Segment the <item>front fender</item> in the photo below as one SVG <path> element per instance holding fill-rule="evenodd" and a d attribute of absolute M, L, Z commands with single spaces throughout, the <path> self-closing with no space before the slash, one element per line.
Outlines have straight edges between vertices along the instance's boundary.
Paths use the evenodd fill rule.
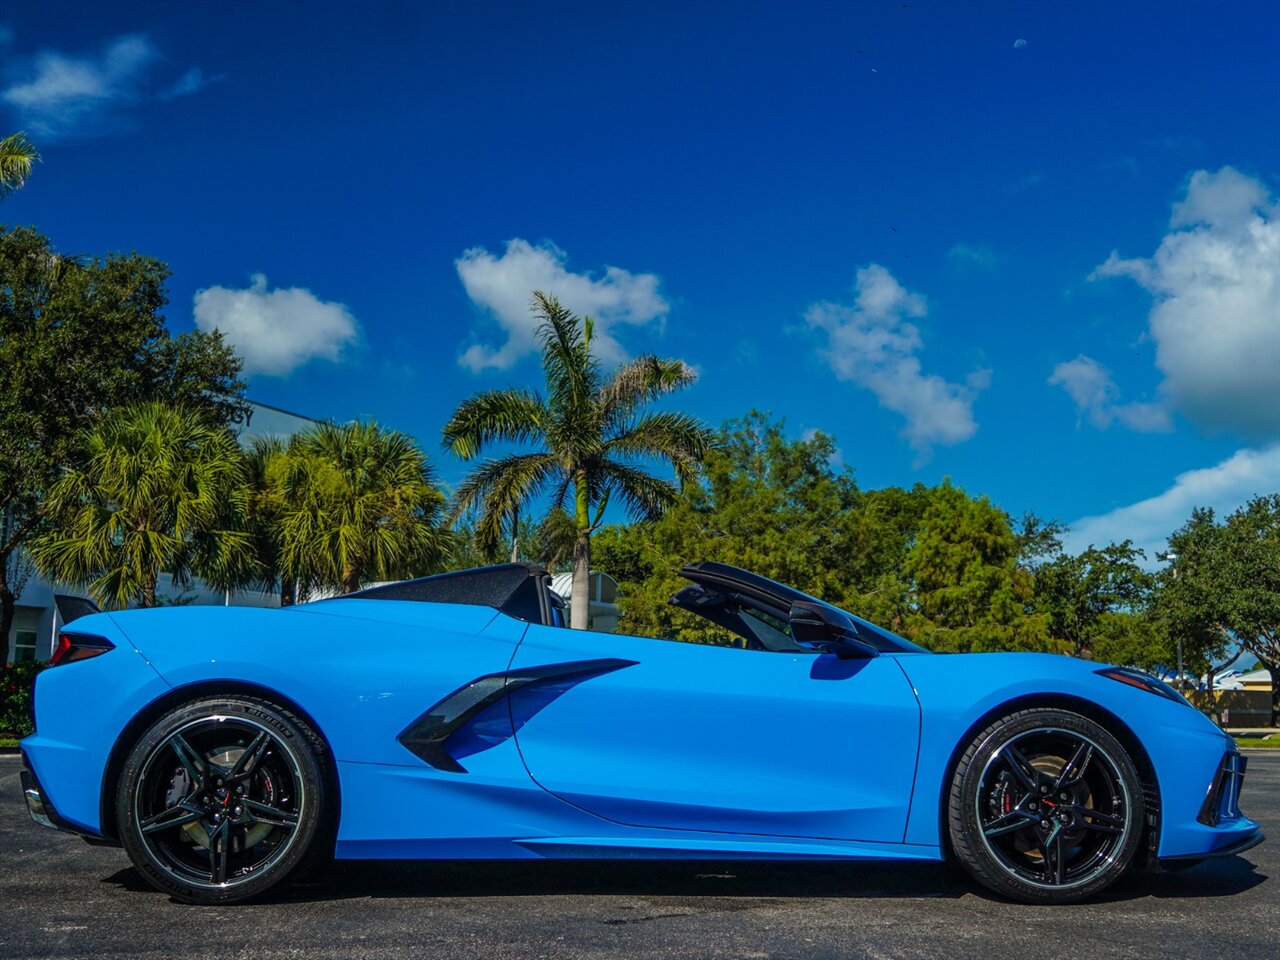
<path fill-rule="evenodd" d="M 1021 653 L 991 653 L 944 655 L 904 655 L 899 658 L 921 704 L 921 737 L 916 779 L 904 842 L 940 845 L 942 816 L 949 787 L 950 764 L 958 749 L 963 750 L 974 724 L 1003 705 L 1038 696 L 1070 697 L 1094 703 L 1122 719 L 1137 696 L 1149 696 L 1131 687 L 1101 678 L 1094 672 L 1100 665 L 1063 656 Z"/>

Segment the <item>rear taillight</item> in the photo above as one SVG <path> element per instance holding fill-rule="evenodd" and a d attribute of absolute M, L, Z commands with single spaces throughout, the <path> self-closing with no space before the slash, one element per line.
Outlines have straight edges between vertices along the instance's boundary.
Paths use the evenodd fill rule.
<path fill-rule="evenodd" d="M 49 662 L 51 667 L 86 659 L 105 653 L 114 648 L 114 644 L 105 638 L 98 636 L 64 631 L 59 634 L 57 643 Z"/>

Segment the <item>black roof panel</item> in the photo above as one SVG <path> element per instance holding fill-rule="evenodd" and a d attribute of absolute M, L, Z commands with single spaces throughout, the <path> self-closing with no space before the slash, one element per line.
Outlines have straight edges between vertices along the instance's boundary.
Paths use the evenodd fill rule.
<path fill-rule="evenodd" d="M 517 596 L 526 583 L 546 575 L 545 568 L 532 564 L 509 563 L 441 574 L 377 586 L 346 595 L 342 599 L 375 599 L 489 606 L 504 611 L 515 600 L 524 599 Z M 523 608 L 525 603 L 517 603 Z"/>

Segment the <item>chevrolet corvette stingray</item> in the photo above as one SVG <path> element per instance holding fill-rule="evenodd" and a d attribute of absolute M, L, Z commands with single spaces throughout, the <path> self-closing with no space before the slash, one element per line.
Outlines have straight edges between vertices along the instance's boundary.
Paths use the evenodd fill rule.
<path fill-rule="evenodd" d="M 120 845 L 150 884 L 185 902 L 231 903 L 259 896 L 325 859 L 590 858 L 957 861 L 991 891 L 1025 902 L 1062 903 L 1091 897 L 1133 866 L 1170 867 L 1245 851 L 1263 838 L 1237 804 L 1246 764 L 1233 742 L 1173 689 L 1145 673 L 1062 656 L 1022 653 L 934 655 L 882 628 L 782 584 L 724 564 L 705 562 L 683 568 L 687 584 L 670 603 L 717 626 L 730 643 L 698 644 L 566 628 L 564 605 L 539 566 L 507 564 L 400 582 L 288 608 L 178 607 L 89 614 L 66 624 L 35 692 L 36 732 L 22 741 L 23 785 L 32 819 L 98 843 Z"/>

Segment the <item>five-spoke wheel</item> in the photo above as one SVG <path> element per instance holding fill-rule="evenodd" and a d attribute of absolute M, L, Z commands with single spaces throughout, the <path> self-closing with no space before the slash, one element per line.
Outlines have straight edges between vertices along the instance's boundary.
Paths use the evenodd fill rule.
<path fill-rule="evenodd" d="M 245 698 L 219 698 L 183 705 L 158 720 L 137 743 L 126 762 L 117 807 L 121 839 L 138 869 L 156 886 L 191 902 L 225 903 L 247 899 L 286 879 L 306 859 L 320 824 L 324 799 L 323 743 L 303 721 L 275 705 Z"/>
<path fill-rule="evenodd" d="M 1016 899 L 1045 903 L 1070 902 L 1093 895 L 1114 881 L 1127 868 L 1140 842 L 1143 820 L 1142 788 L 1132 761 L 1121 745 L 1099 724 L 1083 716 L 1059 710 L 1029 710 L 1002 719 L 977 735 L 957 766 L 949 810 L 952 846 L 966 868 L 989 888 Z"/>

